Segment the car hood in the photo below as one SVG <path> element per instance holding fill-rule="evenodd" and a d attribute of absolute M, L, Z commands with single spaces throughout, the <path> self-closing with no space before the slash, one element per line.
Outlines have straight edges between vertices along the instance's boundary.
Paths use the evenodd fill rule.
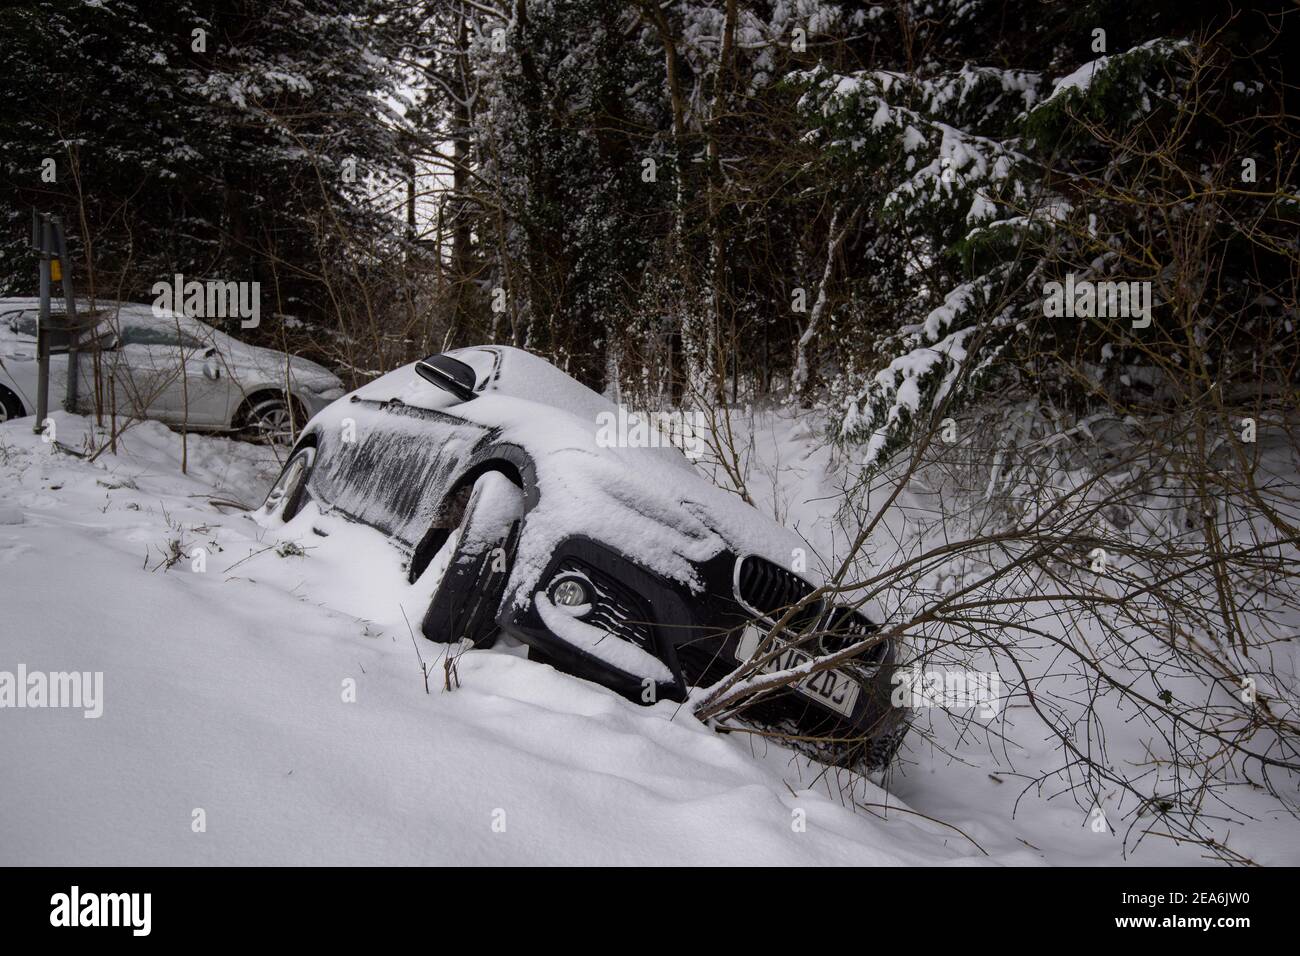
<path fill-rule="evenodd" d="M 255 377 L 271 381 L 283 381 L 287 377 L 292 384 L 315 392 L 344 387 L 341 379 L 322 365 L 304 358 L 275 350 L 246 344 L 230 338 L 223 349 L 231 366 L 231 372 L 238 378 L 242 372 L 248 377 Z"/>

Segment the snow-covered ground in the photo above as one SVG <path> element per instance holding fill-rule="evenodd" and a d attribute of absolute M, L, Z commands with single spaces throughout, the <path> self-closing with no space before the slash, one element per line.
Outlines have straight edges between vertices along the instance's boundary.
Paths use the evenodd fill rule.
<path fill-rule="evenodd" d="M 976 745 L 949 741 L 953 756 L 913 745 L 885 791 L 872 782 L 835 776 L 782 748 L 713 732 L 670 702 L 646 708 L 527 659 L 518 647 L 464 652 L 455 660 L 456 687 L 444 689 L 444 647 L 410 634 L 424 607 L 404 581 L 399 554 L 378 533 L 328 517 L 294 525 L 279 537 L 225 502 L 259 503 L 279 467 L 267 449 L 218 438 L 189 436 L 187 476 L 180 473 L 181 437 L 158 424 L 138 424 L 93 462 L 68 452 L 85 449 L 86 420 L 56 413 L 58 447 L 31 433 L 31 418 L 0 425 L 0 672 L 103 672 L 102 716 L 87 718 L 80 709 L 0 709 L 0 864 L 574 863 L 663 864 L 1119 864 L 1121 838 L 1093 830 L 1075 804 L 1030 794 L 1012 811 L 1023 787 Z M 834 470 L 802 421 L 768 414 L 756 429 L 751 486 L 765 509 L 813 538 L 828 532 Z M 1262 800 L 1250 822 L 1233 829 L 1233 846 L 1262 863 L 1300 862 L 1294 822 Z M 1203 863 L 1199 848 L 1151 839 L 1127 858 L 1138 863 Z M 1048 740 L 1037 753 L 1022 739 L 1016 755 L 1022 773 L 1051 756 Z"/>

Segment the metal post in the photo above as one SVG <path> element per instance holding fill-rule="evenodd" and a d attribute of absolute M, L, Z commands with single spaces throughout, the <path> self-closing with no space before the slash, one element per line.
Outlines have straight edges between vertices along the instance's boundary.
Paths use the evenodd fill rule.
<path fill-rule="evenodd" d="M 61 221 L 58 217 L 53 217 L 53 225 L 57 254 L 61 269 L 66 324 L 68 328 L 68 366 L 66 392 L 64 403 L 65 411 L 75 414 L 77 410 L 79 383 L 79 334 L 70 266 L 67 255 L 66 239 Z"/>
<path fill-rule="evenodd" d="M 51 276 L 50 253 L 52 245 L 51 225 L 47 216 L 41 215 L 39 223 L 40 302 L 37 326 L 37 358 L 38 362 L 37 413 L 33 431 L 38 434 L 42 432 L 48 413 L 49 356 L 49 339 L 47 329 L 50 313 L 50 288 Z"/>

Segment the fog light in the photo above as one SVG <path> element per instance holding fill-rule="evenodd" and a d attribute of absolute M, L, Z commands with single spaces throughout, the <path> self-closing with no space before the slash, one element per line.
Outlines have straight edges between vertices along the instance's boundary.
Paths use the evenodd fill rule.
<path fill-rule="evenodd" d="M 552 589 L 552 600 L 555 605 L 571 608 L 580 607 L 589 603 L 588 591 L 582 581 L 576 578 L 566 578 L 557 583 Z"/>

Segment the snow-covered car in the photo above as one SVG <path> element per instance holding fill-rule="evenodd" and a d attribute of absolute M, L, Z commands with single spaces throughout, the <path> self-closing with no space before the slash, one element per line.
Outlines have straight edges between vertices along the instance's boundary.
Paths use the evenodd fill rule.
<path fill-rule="evenodd" d="M 815 590 L 816 577 L 789 570 L 802 565 L 807 543 L 705 478 L 677 448 L 665 443 L 611 441 L 608 426 L 619 408 L 539 357 L 513 347 L 483 346 L 447 352 L 386 374 L 324 409 L 308 423 L 256 517 L 309 539 L 322 515 L 335 514 L 378 529 L 404 552 L 413 605 L 423 608 L 422 633 L 434 641 L 492 645 L 502 632 L 529 646 L 529 654 L 641 702 L 686 699 L 690 688 L 713 684 L 751 657 L 776 619 Z M 767 696 L 745 714 L 753 722 L 796 736 L 841 739 L 839 747 L 819 748 L 819 757 L 874 770 L 890 760 L 906 727 L 906 713 L 889 704 L 895 648 L 881 641 L 835 670 L 823 670 Z M 815 644 L 788 643 L 767 669 L 798 667 L 814 652 L 839 650 L 877 630 L 859 610 L 815 599 L 804 607 L 783 633 L 813 635 Z"/>
<path fill-rule="evenodd" d="M 195 430 L 239 432 L 249 437 L 286 442 L 309 417 L 345 393 L 342 380 L 320 365 L 280 351 L 249 345 L 195 318 L 138 304 L 100 303 L 93 314 L 79 303 L 79 313 L 92 328 L 81 336 L 85 344 L 78 353 L 78 412 L 93 410 L 95 382 L 99 383 L 103 409 L 115 406 L 119 416 L 154 419 Z M 0 299 L 0 421 L 35 414 L 37 390 L 36 329 L 39 303 L 33 299 Z M 49 408 L 62 408 L 70 365 L 65 340 L 55 336 L 50 361 Z M 107 394 L 112 381 L 115 402 Z"/>

